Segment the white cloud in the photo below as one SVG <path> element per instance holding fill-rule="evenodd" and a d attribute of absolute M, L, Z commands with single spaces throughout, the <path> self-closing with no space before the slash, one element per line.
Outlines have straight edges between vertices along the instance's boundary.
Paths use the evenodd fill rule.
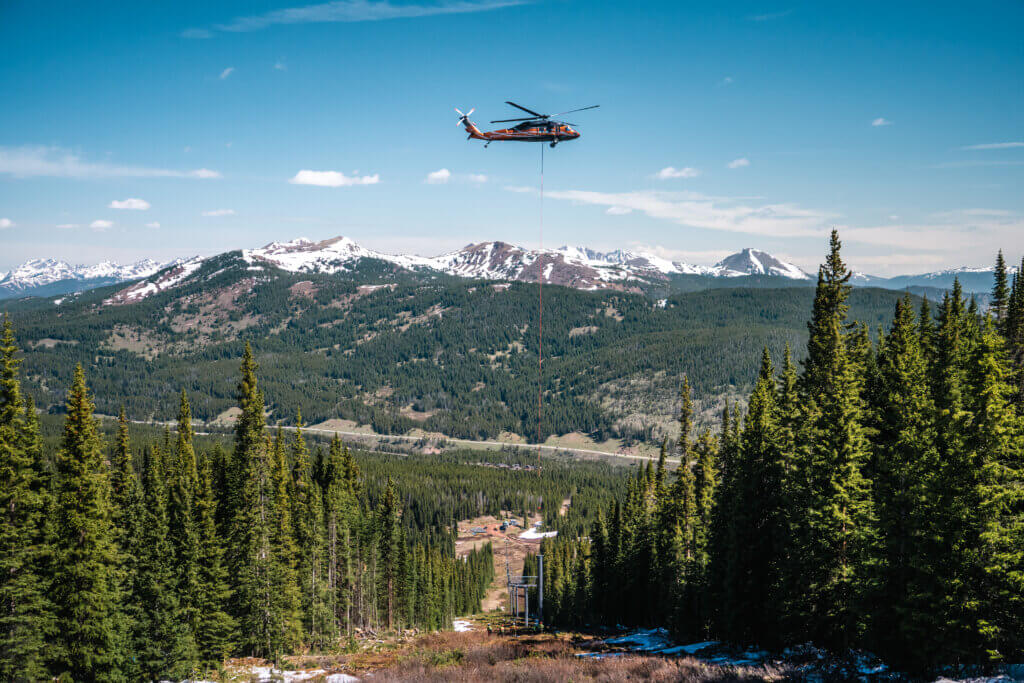
<path fill-rule="evenodd" d="M 748 158 L 742 157 L 743 158 L 738 158 L 732 161 L 727 164 L 728 168 L 735 169 L 745 167 L 750 167 L 750 162 Z"/>
<path fill-rule="evenodd" d="M 1016 141 L 1009 142 L 987 143 L 964 146 L 959 149 L 963 150 L 996 150 L 1018 148 L 1024 147 L 1024 142 Z"/>
<path fill-rule="evenodd" d="M 446 168 L 442 168 L 435 171 L 428 173 L 426 177 L 425 182 L 429 184 L 445 184 L 451 179 L 451 172 Z"/>
<path fill-rule="evenodd" d="M 107 220 L 97 219 L 90 223 L 89 227 L 95 230 L 105 230 L 110 228 L 114 225 L 112 221 Z"/>
<path fill-rule="evenodd" d="M 281 61 L 279 61 L 274 64 L 273 68 L 274 70 L 283 71 L 287 70 L 287 66 Z"/>
<path fill-rule="evenodd" d="M 892 121 L 888 120 L 883 117 L 879 117 L 874 119 L 871 123 L 872 127 L 876 127 L 892 125 Z"/>
<path fill-rule="evenodd" d="M 379 174 L 359 176 L 347 176 L 343 173 L 334 171 L 323 171 L 301 170 L 288 182 L 292 184 L 320 186 L 325 187 L 336 187 L 360 185 L 371 185 L 379 183 Z"/>
<path fill-rule="evenodd" d="M 17 177 L 57 177 L 90 179 L 120 177 L 135 177 L 220 178 L 220 173 L 206 169 L 189 171 L 133 166 L 122 166 L 105 162 L 89 162 L 84 160 L 77 154 L 68 150 L 55 147 L 39 146 L 6 147 L 0 146 L 0 175 L 7 174 Z"/>
<path fill-rule="evenodd" d="M 688 167 L 680 168 L 678 169 L 670 166 L 662 169 L 654 175 L 657 179 L 693 178 L 700 175 L 700 171 L 694 168 Z"/>
<path fill-rule="evenodd" d="M 62 229 L 75 229 L 81 227 L 79 224 L 69 223 L 60 224 L 56 225 L 57 228 Z"/>
<path fill-rule="evenodd" d="M 730 76 L 726 76 L 720 81 L 720 85 L 724 85 L 723 86 L 732 84 L 735 80 Z"/>
<path fill-rule="evenodd" d="M 234 67 L 227 67 L 219 74 L 219 79 L 223 80 L 228 78 L 232 74 L 235 69 Z"/>
<path fill-rule="evenodd" d="M 0 229 L 4 229 L 13 227 L 17 224 L 10 219 L 5 217 L 6 218 L 0 218 Z"/>
<path fill-rule="evenodd" d="M 147 201 L 137 198 L 129 198 L 124 200 L 113 200 L 108 206 L 107 208 L 127 210 L 147 210 L 152 207 Z"/>
<path fill-rule="evenodd" d="M 535 191 L 535 188 L 527 186 L 505 186 L 503 189 L 510 192 L 519 193 L 530 193 Z"/>
<path fill-rule="evenodd" d="M 481 184 L 487 182 L 488 176 L 484 174 L 468 174 L 467 178 L 469 182 Z"/>
<path fill-rule="evenodd" d="M 553 191 L 546 195 L 551 198 L 586 204 L 638 211 L 652 218 L 666 220 L 682 225 L 712 230 L 784 237 L 820 236 L 826 234 L 828 227 L 824 222 L 834 214 L 815 210 L 805 209 L 794 204 L 770 204 L 759 206 L 746 206 L 734 199 L 704 196 L 697 193 L 672 193 L 652 191 L 639 191 L 614 193 L 583 191 Z"/>
<path fill-rule="evenodd" d="M 156 229 L 161 227 L 159 222 L 152 222 L 144 224 L 146 225 L 144 226 L 148 228 Z"/>
<path fill-rule="evenodd" d="M 211 210 L 203 211 L 201 215 L 205 217 L 215 217 L 224 216 L 235 215 L 235 211 L 232 209 L 217 209 Z"/>
<path fill-rule="evenodd" d="M 633 209 L 628 207 L 614 206 L 610 206 L 605 212 L 606 214 L 611 215 L 624 215 L 632 213 Z"/>
<path fill-rule="evenodd" d="M 244 32 L 260 30 L 275 25 L 313 23 L 347 23 L 423 17 L 435 15 L 469 13 L 486 11 L 526 4 L 530 0 L 443 0 L 429 4 L 394 4 L 389 0 L 336 0 L 319 4 L 275 10 L 263 14 L 236 18 L 226 24 L 216 25 L 210 28 L 191 28 L 182 32 L 181 36 L 187 38 L 211 38 L 214 32 Z"/>

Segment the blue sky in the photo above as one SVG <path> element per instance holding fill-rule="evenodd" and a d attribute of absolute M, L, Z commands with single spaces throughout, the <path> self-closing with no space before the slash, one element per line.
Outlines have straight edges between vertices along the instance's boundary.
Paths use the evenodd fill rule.
<path fill-rule="evenodd" d="M 499 239 L 534 247 L 539 242 L 539 144 L 467 142 L 452 108 L 474 108 L 477 124 L 515 115 L 506 98 L 549 113 L 599 103 L 602 108 L 569 116 L 583 137 L 545 152 L 544 244 L 639 249 L 704 264 L 745 246 L 766 249 L 813 271 L 823 252 L 829 228 L 839 226 L 851 265 L 868 273 L 891 274 L 990 263 L 999 247 L 1014 261 L 1024 252 L 1024 40 L 1024 4 L 1017 2 L 936 3 L 660 2 L 585 2 L 577 0 L 345 0 L 320 4 L 283 2 L 2 2 L 0 11 L 0 271 L 31 257 L 51 256 L 82 263 L 205 254 L 302 236 L 318 239 L 344 234 L 371 248 L 431 255 L 480 240 Z M 447 168 L 447 182 L 428 182 L 428 174 Z M 331 180 L 334 186 L 302 184 L 308 177 Z"/>

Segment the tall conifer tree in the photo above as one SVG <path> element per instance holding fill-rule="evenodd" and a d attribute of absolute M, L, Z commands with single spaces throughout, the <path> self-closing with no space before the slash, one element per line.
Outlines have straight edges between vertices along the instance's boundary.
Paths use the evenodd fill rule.
<path fill-rule="evenodd" d="M 118 679 L 125 663 L 126 632 L 121 610 L 120 577 L 121 562 L 111 519 L 109 474 L 103 455 L 91 397 L 86 386 L 84 372 L 80 365 L 76 367 L 67 402 L 67 415 L 60 446 L 57 454 L 54 571 L 52 595 L 57 611 L 56 647 L 57 671 L 77 680 Z"/>
<path fill-rule="evenodd" d="M 0 680 L 40 680 L 46 678 L 47 640 L 53 633 L 53 611 L 48 598 L 49 584 L 44 574 L 43 557 L 49 540 L 44 534 L 44 516 L 46 512 L 47 491 L 42 487 L 32 441 L 38 439 L 33 405 L 24 401 L 21 394 L 16 346 L 11 323 L 5 314 L 0 345 Z"/>

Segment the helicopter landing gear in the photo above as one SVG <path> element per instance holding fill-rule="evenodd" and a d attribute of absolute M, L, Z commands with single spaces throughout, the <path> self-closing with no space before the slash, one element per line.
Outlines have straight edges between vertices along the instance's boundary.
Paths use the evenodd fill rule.
<path fill-rule="evenodd" d="M 493 140 L 489 140 L 484 144 L 484 148 L 487 148 L 492 141 Z"/>
<path fill-rule="evenodd" d="M 549 144 L 551 148 L 555 148 L 557 144 L 558 141 L 553 141 Z"/>

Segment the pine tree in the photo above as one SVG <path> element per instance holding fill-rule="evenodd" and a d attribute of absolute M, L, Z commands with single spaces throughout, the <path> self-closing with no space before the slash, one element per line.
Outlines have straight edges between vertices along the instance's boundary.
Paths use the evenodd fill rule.
<path fill-rule="evenodd" d="M 738 500 L 730 521 L 731 556 L 725 563 L 726 570 L 722 625 L 729 637 L 742 641 L 778 642 L 779 604 L 782 565 L 788 547 L 787 518 L 788 504 L 786 483 L 787 455 L 782 449 L 773 367 L 769 355 L 765 349 L 758 381 L 751 396 L 738 450 L 733 466 L 731 494 Z"/>
<path fill-rule="evenodd" d="M 166 678 L 182 678 L 191 671 L 193 654 L 185 611 L 179 600 L 176 575 L 173 568 L 176 561 L 169 535 L 168 502 L 165 480 L 169 467 L 173 467 L 159 447 L 154 447 L 145 475 L 144 511 L 142 528 L 137 549 L 136 580 L 138 607 L 133 653 L 134 663 L 145 680 L 160 680 Z"/>
<path fill-rule="evenodd" d="M 1006 264 L 1001 250 L 999 250 L 994 270 L 994 282 L 990 307 L 990 312 L 994 317 L 997 328 L 1001 333 L 1006 334 L 1006 322 L 1010 300 L 1010 292 Z"/>
<path fill-rule="evenodd" d="M 191 410 L 187 395 L 183 389 L 180 396 L 176 441 L 173 452 L 169 453 L 168 484 L 168 539 L 175 559 L 175 579 L 173 588 L 177 593 L 177 598 L 185 620 L 186 629 L 182 655 L 192 666 L 198 659 L 194 635 L 199 628 L 199 621 L 202 617 L 195 602 L 200 593 L 199 584 L 200 545 L 196 520 L 196 500 L 198 484 L 198 474 L 193 442 L 193 431 L 191 421 Z"/>
<path fill-rule="evenodd" d="M 1021 421 L 1010 403 L 1013 390 L 1007 380 L 1010 375 L 1003 344 L 991 319 L 987 318 L 969 362 L 968 378 L 970 389 L 967 409 L 973 415 L 965 440 L 969 469 L 962 475 L 965 542 L 970 551 L 964 558 L 965 580 L 957 586 L 968 593 L 959 603 L 955 630 L 959 633 L 948 644 L 951 654 L 957 655 L 958 645 L 963 644 L 965 656 L 996 662 L 1004 661 L 1007 655 L 1020 656 L 1024 648 L 1024 574 L 1024 477 Z"/>
<path fill-rule="evenodd" d="M 876 650 L 898 665 L 919 668 L 941 653 L 941 640 L 936 640 L 939 605 L 935 591 L 935 576 L 940 564 L 947 561 L 933 541 L 932 525 L 936 514 L 936 473 L 939 467 L 939 456 L 936 444 L 935 410 L 929 386 L 929 370 L 920 333 L 908 296 L 897 302 L 892 328 L 882 341 L 877 364 L 878 372 L 877 386 L 873 393 L 874 507 L 878 533 L 878 556 L 873 564 L 872 629 Z"/>
<path fill-rule="evenodd" d="M 195 600 L 197 612 L 200 616 L 194 634 L 200 660 L 205 667 L 217 667 L 235 650 L 236 626 L 234 619 L 226 612 L 232 595 L 224 554 L 223 543 L 217 528 L 217 503 L 214 491 L 212 466 L 209 458 L 204 455 L 200 457 L 198 469 L 199 481 L 196 517 L 200 551 L 199 560 L 198 593 Z"/>
<path fill-rule="evenodd" d="M 379 593 L 381 605 L 386 617 L 386 624 L 389 631 L 395 627 L 395 617 L 397 613 L 397 592 L 400 533 L 400 513 L 398 495 L 393 481 L 389 478 L 378 512 L 377 526 L 378 530 L 378 548 L 380 571 L 380 582 Z"/>
<path fill-rule="evenodd" d="M 325 468 L 324 500 L 325 520 L 325 552 L 327 564 L 326 577 L 329 607 L 336 625 L 344 623 L 347 634 L 351 628 L 351 531 L 357 506 L 352 482 L 348 479 L 350 467 L 345 454 L 346 450 L 336 434 L 331 443 Z M 422 611 L 417 607 L 417 613 L 423 615 Z"/>
<path fill-rule="evenodd" d="M 44 536 L 43 521 L 47 499 L 40 484 L 36 458 L 30 443 L 38 440 L 34 419 L 34 406 L 26 404 L 21 395 L 16 344 L 11 323 L 5 314 L 0 347 L 0 680 L 41 680 L 46 678 L 47 641 L 53 634 L 53 610 L 47 596 L 49 586 L 43 571 L 42 561 L 48 539 Z"/>
<path fill-rule="evenodd" d="M 247 343 L 241 369 L 242 377 L 239 386 L 239 406 L 241 410 L 235 429 L 235 447 L 232 459 L 232 475 L 229 479 L 229 501 L 232 511 L 228 564 L 233 583 L 232 589 L 231 614 L 237 621 L 242 653 L 269 656 L 280 651 L 282 644 L 278 615 L 275 605 L 277 587 L 272 579 L 275 487 L 271 473 L 271 453 L 265 438 L 264 401 L 257 385 L 256 366 Z"/>
<path fill-rule="evenodd" d="M 684 464 L 689 461 L 690 451 L 691 446 L 690 441 L 690 436 L 693 427 L 692 425 L 694 412 L 690 387 L 688 377 L 684 374 L 682 379 L 683 383 L 681 391 L 681 404 L 679 418 L 680 433 L 678 439 L 678 445 L 681 461 Z"/>
<path fill-rule="evenodd" d="M 303 640 L 301 597 L 296 565 L 297 550 L 292 515 L 291 494 L 293 486 L 290 469 L 287 462 L 282 431 L 278 429 L 273 443 L 271 477 L 274 489 L 272 516 L 275 521 L 271 538 L 271 573 L 274 590 L 273 596 L 276 621 L 274 628 L 278 632 L 280 652 L 285 652 L 298 646 Z"/>
<path fill-rule="evenodd" d="M 707 564 L 708 543 L 714 503 L 717 478 L 716 466 L 717 452 L 717 442 L 708 430 L 703 430 L 695 446 L 696 459 L 694 467 L 694 489 L 696 520 L 694 538 L 694 547 L 700 570 L 703 571 Z"/>
<path fill-rule="evenodd" d="M 793 552 L 796 562 L 785 571 L 791 573 L 786 585 L 795 586 L 801 582 L 809 588 L 801 594 L 793 621 L 802 625 L 801 635 L 812 636 L 829 646 L 845 648 L 858 637 L 864 626 L 859 607 L 862 574 L 871 537 L 870 483 L 863 475 L 869 448 L 863 424 L 863 334 L 846 332 L 850 273 L 841 259 L 838 233 L 833 229 L 829 255 L 821 268 L 809 328 L 808 353 L 801 382 L 802 402 L 806 409 L 805 428 L 798 437 L 797 475 L 801 488 L 793 524 L 802 528 Z"/>
<path fill-rule="evenodd" d="M 146 635 L 140 631 L 143 621 L 142 603 L 143 597 L 139 583 L 139 563 L 145 548 L 144 532 L 145 514 L 143 491 L 134 467 L 127 420 L 123 407 L 119 411 L 118 429 L 111 462 L 111 495 L 112 517 L 116 540 L 122 562 L 121 573 L 122 580 L 121 593 L 124 598 L 124 612 L 128 626 L 130 651 L 134 653 L 143 645 Z M 132 656 L 126 665 L 125 672 L 127 678 L 134 679 L 142 675 L 137 658 Z"/>
<path fill-rule="evenodd" d="M 58 613 L 55 641 L 56 671 L 77 680 L 119 679 L 124 665 L 125 631 L 120 606 L 121 562 L 111 521 L 109 473 L 104 459 L 92 401 L 85 383 L 84 373 L 80 365 L 76 367 L 67 403 L 67 416 L 56 462 L 56 493 L 53 598 Z"/>
<path fill-rule="evenodd" d="M 302 432 L 303 423 L 300 411 L 296 418 L 296 430 L 292 445 L 294 493 L 291 500 L 297 554 L 296 563 L 302 600 L 303 628 L 316 648 L 322 648 L 333 629 L 333 620 L 327 618 L 327 590 L 324 570 L 326 562 L 324 550 L 323 519 L 323 503 L 319 486 L 314 478 L 308 450 Z"/>

